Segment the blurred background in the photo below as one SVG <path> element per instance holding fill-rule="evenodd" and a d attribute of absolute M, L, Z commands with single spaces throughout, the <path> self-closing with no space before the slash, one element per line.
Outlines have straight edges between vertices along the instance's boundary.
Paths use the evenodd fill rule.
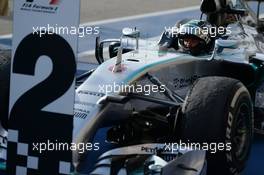
<path fill-rule="evenodd" d="M 178 8 L 186 7 L 195 5 L 199 5 L 200 1 L 196 0 L 191 1 L 189 0 L 132 0 L 134 1 L 128 0 L 81 0 L 81 9 L 80 22 L 83 23 L 88 22 L 108 19 L 121 17 L 153 12 L 160 11 L 168 10 Z M 9 5 L 9 9 L 8 16 L 0 16 L 0 35 L 4 35 L 12 33 L 12 24 L 13 4 L 13 0 L 0 0 L 0 7 L 2 2 L 7 1 Z"/>

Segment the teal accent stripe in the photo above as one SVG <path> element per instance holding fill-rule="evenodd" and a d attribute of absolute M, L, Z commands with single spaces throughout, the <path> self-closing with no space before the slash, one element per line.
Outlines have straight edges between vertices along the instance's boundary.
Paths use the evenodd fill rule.
<path fill-rule="evenodd" d="M 5 162 L 1 162 L 0 165 L 0 170 L 6 170 L 6 163 Z"/>
<path fill-rule="evenodd" d="M 160 61 L 155 62 L 151 64 L 146 65 L 135 71 L 133 71 L 133 73 L 128 76 L 124 81 L 124 83 L 128 83 L 127 84 L 129 83 L 136 78 L 141 74 L 144 72 L 146 72 L 150 69 L 157 66 L 158 65 L 162 65 L 167 64 L 173 62 L 175 62 L 178 58 L 179 60 L 179 57 L 175 57 L 173 58 L 167 59 Z M 181 55 L 181 59 L 182 57 L 184 55 Z"/>

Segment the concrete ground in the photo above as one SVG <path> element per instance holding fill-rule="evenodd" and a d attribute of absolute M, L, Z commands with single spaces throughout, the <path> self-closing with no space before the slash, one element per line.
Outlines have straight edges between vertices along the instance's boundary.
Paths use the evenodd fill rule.
<path fill-rule="evenodd" d="M 199 0 L 195 1 L 177 0 L 132 0 L 134 1 L 128 0 L 81 0 L 81 14 L 80 23 L 102 20 L 127 16 L 129 16 L 147 13 L 167 10 L 186 7 L 191 6 L 197 5 L 201 2 Z M 4 35 L 12 33 L 12 12 L 13 0 L 10 0 L 10 15 L 7 17 L 0 17 L 0 35 Z"/>

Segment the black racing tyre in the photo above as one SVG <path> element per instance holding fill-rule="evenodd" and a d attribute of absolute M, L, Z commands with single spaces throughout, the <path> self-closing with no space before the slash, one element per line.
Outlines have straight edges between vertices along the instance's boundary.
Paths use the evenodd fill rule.
<path fill-rule="evenodd" d="M 11 55 L 11 51 L 7 50 L 9 51 L 0 51 L 0 117 L 1 125 L 7 130 L 8 117 L 8 113 L 9 95 L 9 89 L 10 71 L 10 65 Z"/>
<path fill-rule="evenodd" d="M 183 142 L 194 143 L 199 143 L 202 148 L 210 147 L 214 149 L 207 151 L 208 171 L 208 175 L 231 175 L 238 174 L 243 171 L 250 154 L 253 134 L 253 107 L 250 95 L 245 86 L 239 81 L 234 79 L 223 77 L 205 77 L 197 80 L 191 88 L 184 102 L 182 110 L 183 114 L 181 124 L 181 139 Z M 217 146 L 219 150 L 215 152 Z"/>

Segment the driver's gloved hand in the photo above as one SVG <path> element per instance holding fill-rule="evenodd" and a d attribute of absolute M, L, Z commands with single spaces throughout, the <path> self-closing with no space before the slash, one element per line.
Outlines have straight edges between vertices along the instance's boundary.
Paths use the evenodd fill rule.
<path fill-rule="evenodd" d="M 168 50 L 168 49 L 172 48 L 176 50 L 180 49 L 179 48 L 178 43 L 178 37 L 168 31 L 164 31 L 161 36 L 160 41 L 159 39 L 158 45 L 160 49 L 159 49 L 160 51 L 164 50 Z"/>

